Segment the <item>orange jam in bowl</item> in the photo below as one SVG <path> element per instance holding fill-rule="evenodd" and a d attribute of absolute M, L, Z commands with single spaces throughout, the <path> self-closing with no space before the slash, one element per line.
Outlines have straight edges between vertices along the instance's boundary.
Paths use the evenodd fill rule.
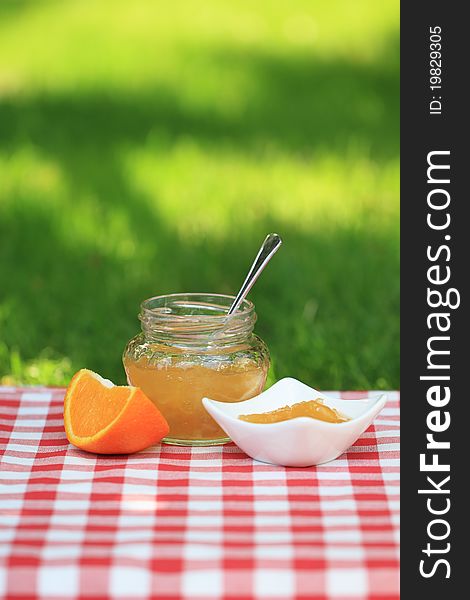
<path fill-rule="evenodd" d="M 124 352 L 123 361 L 129 383 L 140 388 L 155 403 L 169 424 L 170 431 L 164 442 L 182 445 L 212 445 L 228 442 L 226 434 L 205 410 L 201 401 L 203 397 L 226 402 L 239 402 L 253 397 L 263 391 L 269 366 L 269 353 L 263 341 L 253 333 L 256 316 L 253 303 L 245 299 L 238 311 L 227 322 L 226 315 L 234 297 L 214 294 L 174 294 L 147 299 L 142 303 L 140 317 L 143 331 L 129 342 Z"/>
<path fill-rule="evenodd" d="M 339 413 L 337 410 L 326 405 L 322 399 L 318 398 L 313 400 L 303 401 L 291 405 L 287 405 L 269 412 L 243 415 L 239 415 L 239 419 L 248 422 L 260 424 L 270 424 L 284 421 L 300 417 L 307 417 L 331 423 L 341 423 L 349 421 L 349 418 Z"/>

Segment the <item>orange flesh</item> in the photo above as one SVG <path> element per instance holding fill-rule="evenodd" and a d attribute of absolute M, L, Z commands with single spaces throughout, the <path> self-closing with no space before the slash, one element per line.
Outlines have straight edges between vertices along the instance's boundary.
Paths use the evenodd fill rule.
<path fill-rule="evenodd" d="M 325 405 L 321 399 L 316 399 L 297 403 L 290 406 L 287 405 L 281 408 L 265 413 L 240 415 L 239 419 L 248 422 L 262 424 L 266 424 L 279 422 L 299 417 L 308 417 L 332 423 L 341 423 L 351 420 L 342 415 L 336 410 Z"/>
<path fill-rule="evenodd" d="M 169 438 L 181 440 L 215 440 L 228 437 L 225 433 L 205 410 L 201 401 L 203 397 L 225 402 L 239 402 L 253 397 L 262 391 L 266 377 L 266 370 L 251 362 L 242 364 L 219 365 L 213 368 L 197 365 L 180 366 L 176 365 L 160 366 L 150 365 L 147 359 L 142 358 L 136 362 L 125 358 L 125 366 L 129 381 L 132 385 L 140 387 L 147 397 L 152 400 L 168 422 L 170 429 Z"/>
<path fill-rule="evenodd" d="M 70 415 L 73 425 L 74 435 L 81 437 L 87 437 L 92 436 L 103 429 L 117 417 L 125 405 L 129 398 L 131 391 L 128 387 L 112 387 L 103 394 L 103 387 L 101 383 L 92 377 L 78 379 L 74 393 L 75 397 L 86 398 L 85 402 L 72 402 L 70 406 Z"/>

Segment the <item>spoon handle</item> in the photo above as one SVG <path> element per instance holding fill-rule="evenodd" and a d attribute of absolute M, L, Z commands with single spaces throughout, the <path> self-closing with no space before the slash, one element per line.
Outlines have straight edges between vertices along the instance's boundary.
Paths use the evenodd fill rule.
<path fill-rule="evenodd" d="M 228 316 L 232 315 L 238 308 L 249 292 L 265 267 L 274 254 L 283 242 L 279 235 L 275 233 L 270 233 L 265 239 L 250 269 L 246 278 L 228 312 Z"/>

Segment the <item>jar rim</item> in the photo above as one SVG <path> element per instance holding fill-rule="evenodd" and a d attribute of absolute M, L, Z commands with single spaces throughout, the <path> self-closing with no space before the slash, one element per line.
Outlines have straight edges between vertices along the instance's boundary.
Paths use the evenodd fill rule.
<path fill-rule="evenodd" d="M 236 296 L 231 295 L 208 293 L 191 292 L 189 293 L 174 293 L 155 296 L 148 298 L 141 303 L 141 316 L 156 317 L 163 320 L 192 321 L 196 315 L 199 322 L 207 317 L 208 322 L 215 325 L 219 322 L 222 323 L 226 320 L 228 310 Z M 232 318 L 248 317 L 254 312 L 255 306 L 250 300 L 244 298 L 240 306 Z M 172 311 L 172 305 L 183 307 L 186 303 L 189 309 L 190 306 L 194 310 L 187 314 Z M 213 314 L 194 311 L 195 306 L 208 309 L 211 305 L 215 309 Z M 217 307 L 220 309 L 220 313 L 216 314 Z M 211 300 L 221 303 L 216 305 Z"/>
<path fill-rule="evenodd" d="M 151 297 L 142 302 L 139 316 L 144 334 L 151 340 L 164 340 L 185 345 L 203 343 L 232 343 L 243 339 L 252 333 L 257 318 L 254 305 L 250 300 L 245 299 L 238 310 L 227 320 L 227 312 L 236 296 L 208 293 L 176 293 Z"/>

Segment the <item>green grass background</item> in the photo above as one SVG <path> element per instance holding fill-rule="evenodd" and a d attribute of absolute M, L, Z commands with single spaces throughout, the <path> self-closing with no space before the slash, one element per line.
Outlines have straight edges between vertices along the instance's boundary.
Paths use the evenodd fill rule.
<path fill-rule="evenodd" d="M 124 381 L 120 352 L 138 328 L 137 314 L 140 301 L 152 295 L 188 291 L 236 292 L 263 237 L 272 230 L 282 235 L 285 243 L 251 293 L 259 318 L 256 330 L 270 346 L 274 367 L 271 379 L 291 375 L 323 389 L 397 388 L 399 384 L 399 212 L 398 197 L 399 105 L 398 0 L 346 0 L 274 2 L 270 0 L 176 0 L 169 2 L 130 0 L 1 0 L 0 5 L 0 383 L 66 384 L 74 371 L 86 366 L 119 383 Z"/>

